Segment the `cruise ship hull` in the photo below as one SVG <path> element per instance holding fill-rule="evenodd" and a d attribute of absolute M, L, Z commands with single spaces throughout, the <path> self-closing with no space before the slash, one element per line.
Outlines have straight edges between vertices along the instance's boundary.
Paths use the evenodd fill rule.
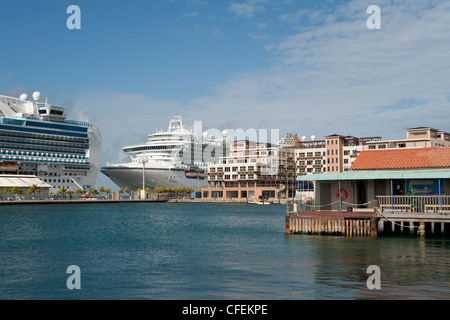
<path fill-rule="evenodd" d="M 136 166 L 117 165 L 103 167 L 99 170 L 111 179 L 116 184 L 123 189 L 127 187 L 133 190 L 143 187 L 143 178 L 145 175 L 145 187 L 153 188 L 191 188 L 195 190 L 198 190 L 207 186 L 207 181 L 203 180 L 199 177 L 191 177 L 182 169 L 146 166 L 144 174 L 142 164 L 140 167 Z"/>

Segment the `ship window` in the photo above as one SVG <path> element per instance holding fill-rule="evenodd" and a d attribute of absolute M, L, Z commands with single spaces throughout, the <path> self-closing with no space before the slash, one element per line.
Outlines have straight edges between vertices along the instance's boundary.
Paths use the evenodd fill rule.
<path fill-rule="evenodd" d="M 59 115 L 63 115 L 63 112 L 58 110 L 50 110 L 50 114 Z"/>

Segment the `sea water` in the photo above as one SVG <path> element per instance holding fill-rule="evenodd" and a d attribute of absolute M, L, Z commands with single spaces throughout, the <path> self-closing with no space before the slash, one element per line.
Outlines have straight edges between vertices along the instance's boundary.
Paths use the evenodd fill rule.
<path fill-rule="evenodd" d="M 372 299 L 450 299 L 450 238 L 402 236 L 358 237 L 299 235 L 285 235 L 285 207 L 281 205 L 259 205 L 212 203 L 89 203 L 57 205 L 0 205 L 0 299 L 45 299 L 82 299 L 219 300 L 233 300 Z M 369 289 L 368 266 L 379 266 L 380 289 Z M 69 266 L 77 266 L 80 289 L 70 289 L 67 282 L 70 277 Z"/>

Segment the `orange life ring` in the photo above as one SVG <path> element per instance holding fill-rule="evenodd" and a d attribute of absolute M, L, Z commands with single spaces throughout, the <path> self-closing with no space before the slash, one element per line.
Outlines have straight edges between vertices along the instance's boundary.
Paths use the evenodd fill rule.
<path fill-rule="evenodd" d="M 336 192 L 336 198 L 341 201 L 343 201 L 347 199 L 347 191 L 345 189 L 341 189 Z"/>

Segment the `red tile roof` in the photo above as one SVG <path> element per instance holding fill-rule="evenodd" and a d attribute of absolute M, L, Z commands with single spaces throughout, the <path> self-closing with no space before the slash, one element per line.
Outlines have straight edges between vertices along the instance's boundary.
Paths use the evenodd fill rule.
<path fill-rule="evenodd" d="M 450 168 L 450 147 L 438 147 L 436 148 L 407 148 L 397 149 L 375 150 L 365 150 L 361 152 L 355 160 L 349 170 L 403 169 L 424 168 Z"/>

